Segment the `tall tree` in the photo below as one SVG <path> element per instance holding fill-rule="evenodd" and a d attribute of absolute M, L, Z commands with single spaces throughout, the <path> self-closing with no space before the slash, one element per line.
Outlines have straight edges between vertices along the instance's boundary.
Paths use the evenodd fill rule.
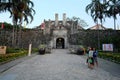
<path fill-rule="evenodd" d="M 86 11 L 88 14 L 90 10 L 90 13 L 95 22 L 98 22 L 98 19 L 100 19 L 101 24 L 103 19 L 104 21 L 105 19 L 105 17 L 113 17 L 114 19 L 114 28 L 116 31 L 116 23 L 117 15 L 119 14 L 120 16 L 120 0 L 92 0 L 92 2 L 86 6 Z"/>
<path fill-rule="evenodd" d="M 103 4 L 99 1 L 101 0 L 92 0 L 91 3 L 86 6 L 86 12 L 91 14 L 92 19 L 93 17 L 94 22 L 98 24 L 98 21 L 99 19 L 102 25 L 103 20 L 105 20 L 105 15 L 104 14 L 105 8 L 105 4 Z"/>
<path fill-rule="evenodd" d="M 23 20 L 27 23 L 29 23 L 33 21 L 33 14 L 35 14 L 35 10 L 33 9 L 34 5 L 32 1 L 30 0 L 1 0 L 0 3 L 0 12 L 6 12 L 6 11 L 10 12 L 11 16 L 10 14 L 10 19 L 12 16 L 13 20 L 13 24 L 15 25 L 19 25 L 20 29 L 20 36 L 21 36 L 21 26 L 23 22 Z M 14 39 L 14 27 L 13 29 L 13 41 Z M 20 41 L 21 37 L 19 39 L 20 43 L 18 44 L 21 44 L 21 39 Z M 31 21 L 28 20 L 31 19 Z M 13 43 L 14 45 L 14 40 Z"/>
<path fill-rule="evenodd" d="M 114 19 L 114 30 L 116 30 L 116 23 L 117 15 L 119 14 L 120 16 L 120 0 L 109 0 L 107 6 L 108 4 L 107 8 L 108 12 L 107 10 L 107 16 L 109 17 L 113 17 Z"/>
<path fill-rule="evenodd" d="M 29 19 L 28 21 L 29 17 L 31 20 L 30 22 L 32 22 L 33 18 L 33 14 L 31 13 L 35 13 L 35 10 L 33 9 L 34 5 L 32 1 L 30 0 L 1 0 L 0 3 L 0 12 L 6 12 L 6 11 L 10 12 L 11 15 L 9 16 L 14 18 L 12 19 L 17 23 L 15 24 L 22 22 L 23 18 L 25 22 L 26 21 L 28 23 L 29 23 Z"/>
<path fill-rule="evenodd" d="M 91 3 L 86 6 L 86 11 L 88 14 L 90 10 L 90 12 L 91 16 L 96 24 L 98 25 L 98 20 L 100 20 L 102 26 L 103 19 L 104 21 L 105 19 L 105 14 L 104 16 L 105 8 L 105 4 L 102 4 L 100 0 L 92 0 Z M 100 41 L 99 34 L 99 30 L 98 31 L 98 49 L 100 49 Z M 99 28 L 99 26 L 97 27 Z"/>

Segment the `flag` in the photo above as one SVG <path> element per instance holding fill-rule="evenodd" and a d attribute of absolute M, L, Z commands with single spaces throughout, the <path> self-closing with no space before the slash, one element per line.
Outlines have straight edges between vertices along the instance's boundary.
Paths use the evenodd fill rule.
<path fill-rule="evenodd" d="M 45 23 L 42 23 L 41 25 L 41 29 L 44 29 L 45 27 Z"/>
<path fill-rule="evenodd" d="M 1 24 L 1 29 L 5 28 L 4 27 L 4 23 Z"/>

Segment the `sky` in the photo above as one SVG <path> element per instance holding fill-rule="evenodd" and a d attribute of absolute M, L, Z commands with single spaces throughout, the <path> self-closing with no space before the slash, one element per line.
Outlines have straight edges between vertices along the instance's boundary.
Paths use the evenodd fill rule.
<path fill-rule="evenodd" d="M 85 11 L 85 7 L 92 1 L 90 0 L 32 0 L 34 4 L 34 8 L 36 12 L 35 16 L 34 14 L 34 19 L 32 23 L 27 25 L 26 27 L 29 28 L 35 28 L 35 27 L 40 25 L 44 20 L 44 19 L 47 20 L 55 20 L 55 15 L 57 12 L 59 16 L 59 20 L 62 20 L 62 17 L 63 13 L 66 13 L 66 17 L 72 18 L 73 16 L 78 17 L 83 20 L 88 24 L 88 26 L 84 28 L 88 28 L 94 26 L 95 24 L 93 20 L 90 15 L 91 14 L 87 14 Z M 7 12 L 5 13 L 0 13 L 0 22 L 5 22 L 13 24 L 12 23 L 12 18 L 9 18 L 10 14 Z M 108 28 L 114 28 L 114 23 L 113 18 L 108 18 L 104 21 L 106 22 L 103 22 L 103 26 L 107 27 Z M 120 28 L 120 16 L 118 16 L 117 19 L 116 23 L 117 27 L 119 26 Z"/>

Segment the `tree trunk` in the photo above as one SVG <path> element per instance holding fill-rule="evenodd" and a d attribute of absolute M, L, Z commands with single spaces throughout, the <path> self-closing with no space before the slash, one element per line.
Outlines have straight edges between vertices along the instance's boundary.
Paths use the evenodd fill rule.
<path fill-rule="evenodd" d="M 114 30 L 116 30 L 116 21 L 114 17 Z"/>
<path fill-rule="evenodd" d="M 14 36 L 15 32 L 14 27 L 13 28 L 12 39 L 12 47 L 15 47 L 15 34 Z"/>
<path fill-rule="evenodd" d="M 98 31 L 97 35 L 98 33 L 98 50 L 100 50 L 100 37 L 99 34 L 100 36 L 99 31 L 98 19 L 97 21 Z"/>
<path fill-rule="evenodd" d="M 19 48 L 22 48 L 22 29 L 21 24 L 19 24 L 20 29 L 19 32 L 18 36 L 19 34 L 18 38 L 19 42 L 18 40 L 19 44 Z"/>

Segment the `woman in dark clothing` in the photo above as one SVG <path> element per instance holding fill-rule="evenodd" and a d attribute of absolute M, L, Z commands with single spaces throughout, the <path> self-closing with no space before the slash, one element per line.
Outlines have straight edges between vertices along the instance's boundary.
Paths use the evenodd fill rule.
<path fill-rule="evenodd" d="M 93 50 L 94 51 L 93 54 L 94 61 L 97 67 L 98 67 L 98 62 L 97 58 L 98 52 L 94 47 Z"/>

